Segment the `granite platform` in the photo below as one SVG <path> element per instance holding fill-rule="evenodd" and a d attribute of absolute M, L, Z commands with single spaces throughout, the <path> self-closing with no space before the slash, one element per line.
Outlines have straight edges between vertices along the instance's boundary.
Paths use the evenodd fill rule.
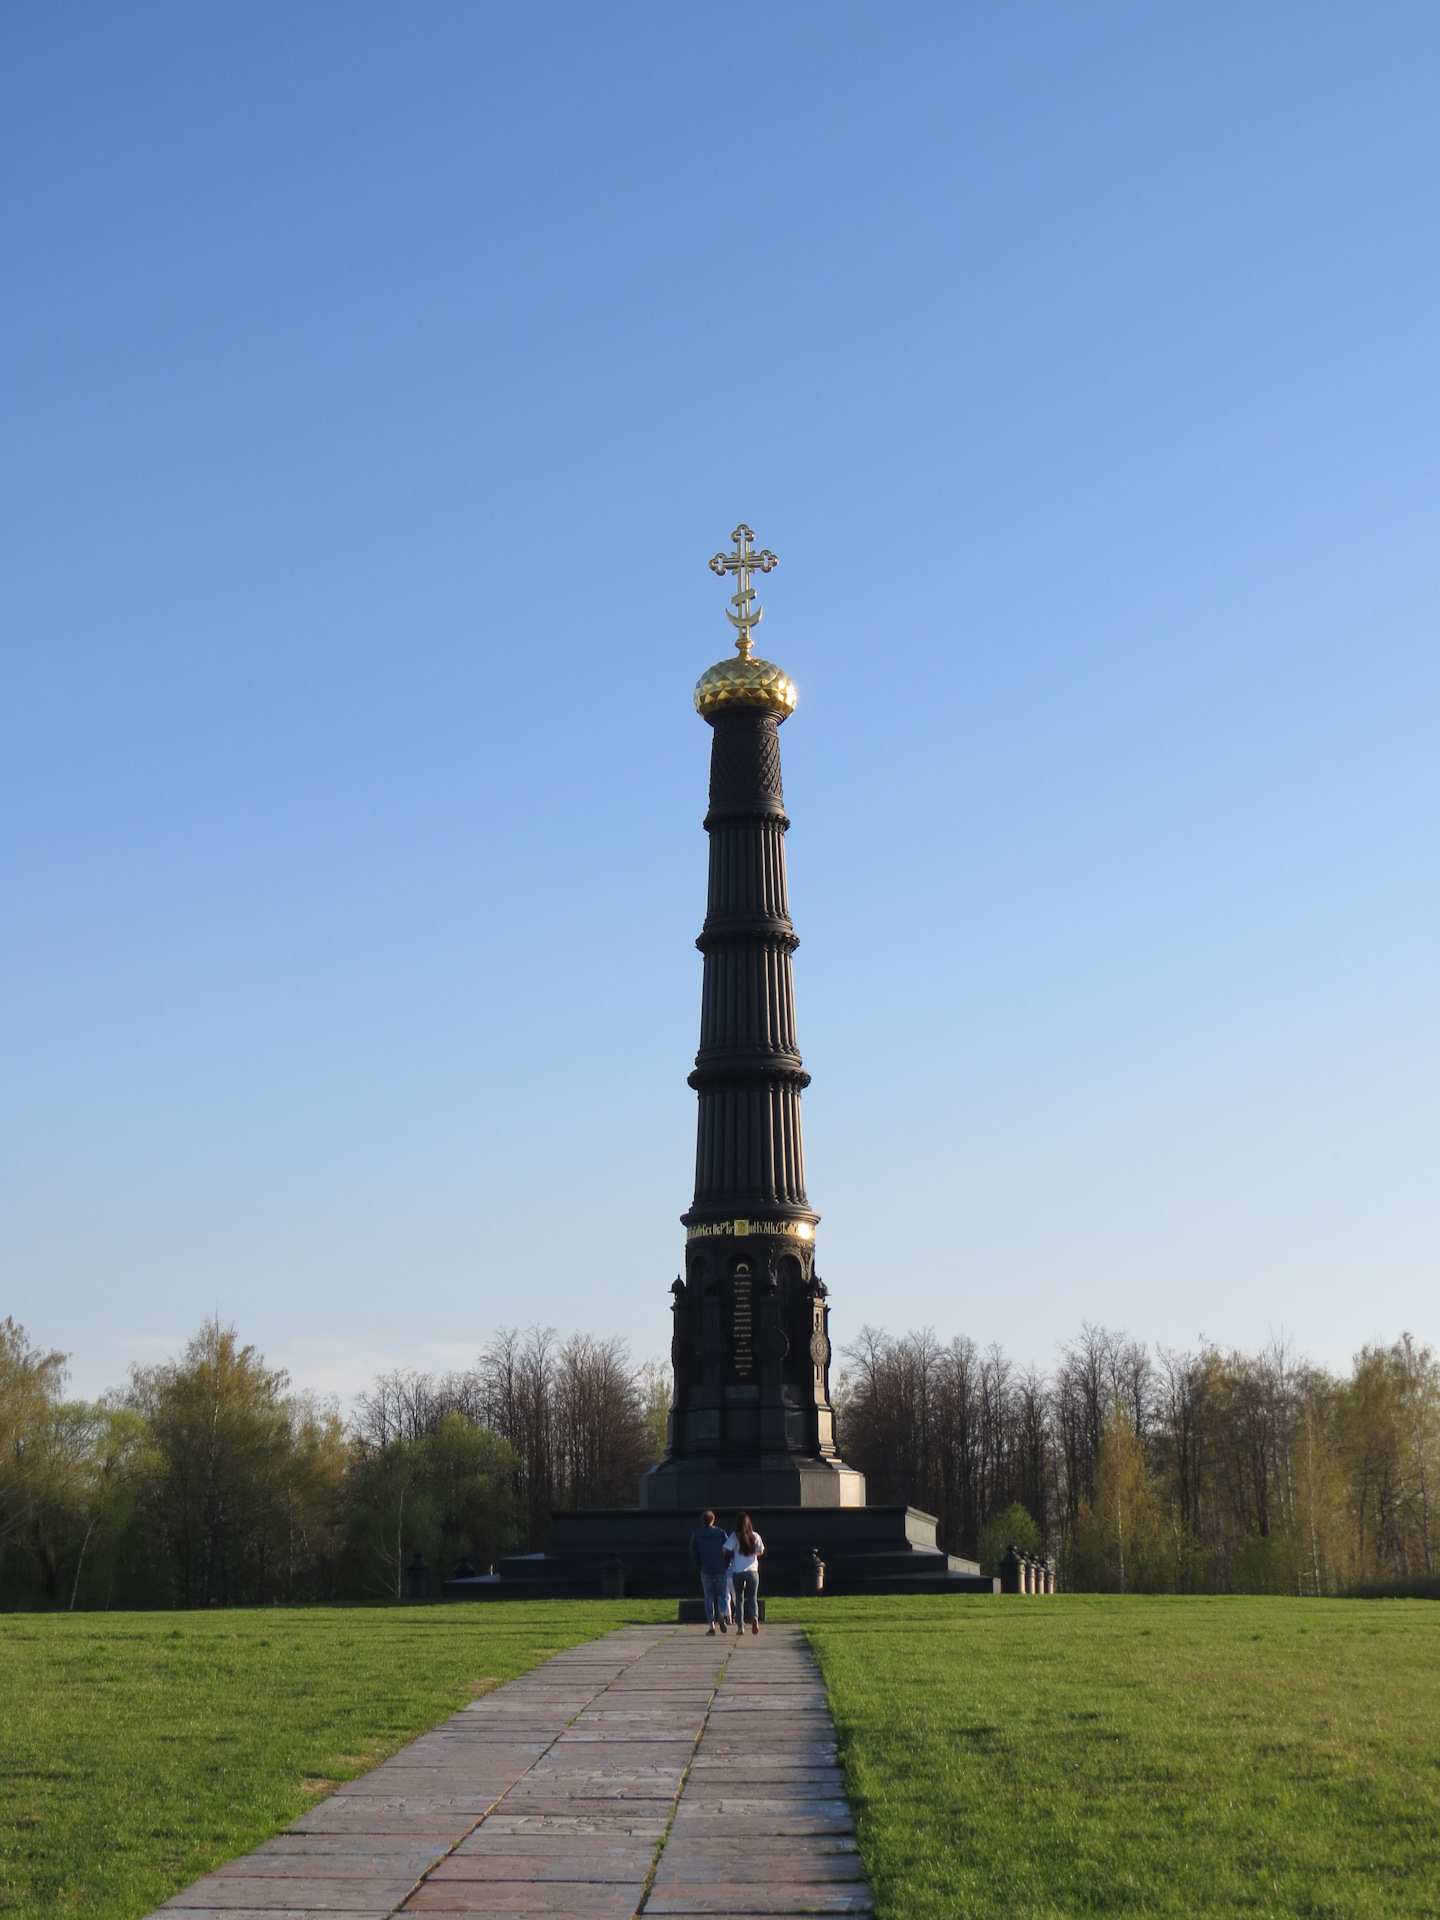
<path fill-rule="evenodd" d="M 846 1508 L 788 1506 L 750 1509 L 754 1527 L 766 1543 L 761 1587 L 770 1594 L 795 1596 L 815 1593 L 815 1562 L 824 1564 L 824 1593 L 842 1595 L 996 1592 L 999 1584 L 974 1562 L 951 1556 L 938 1547 L 936 1517 L 908 1507 L 870 1505 Z M 680 1599 L 695 1594 L 699 1580 L 688 1556 L 688 1538 L 699 1522 L 699 1514 L 627 1508 L 553 1513 L 551 1538 L 544 1553 L 507 1556 L 492 1574 L 446 1578 L 442 1586 L 446 1599 L 580 1598 L 609 1597 Z"/>

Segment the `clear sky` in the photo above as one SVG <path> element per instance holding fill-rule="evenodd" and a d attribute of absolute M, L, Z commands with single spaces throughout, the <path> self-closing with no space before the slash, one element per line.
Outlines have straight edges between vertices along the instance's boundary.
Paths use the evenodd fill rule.
<path fill-rule="evenodd" d="M 0 1309 L 73 1356 L 74 1387 L 94 1392 L 220 1313 L 304 1384 L 348 1394 L 383 1365 L 464 1363 L 501 1322 L 623 1333 L 637 1355 L 663 1352 L 692 1176 L 708 732 L 690 706 L 695 677 L 729 648 L 723 589 L 704 564 L 743 517 L 780 556 L 758 641 L 801 689 L 783 733 L 810 1189 L 839 1345 L 865 1324 L 965 1332 L 1044 1365 L 1087 1318 L 1174 1345 L 1288 1340 L 1327 1364 L 1403 1329 L 1440 1340 L 1440 650 L 1440 18 L 1432 7 L 363 6 L 8 6 L 0 21 Z"/>

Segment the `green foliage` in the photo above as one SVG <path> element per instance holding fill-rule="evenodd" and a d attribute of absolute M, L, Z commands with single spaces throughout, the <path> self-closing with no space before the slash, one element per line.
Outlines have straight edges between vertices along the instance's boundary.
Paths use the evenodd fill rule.
<path fill-rule="evenodd" d="M 1127 1408 L 1117 1397 L 1103 1428 L 1094 1478 L 1094 1500 L 1083 1504 L 1065 1556 L 1065 1585 L 1073 1591 L 1158 1592 L 1174 1583 L 1167 1559 L 1161 1520 L 1144 1453 Z"/>
<path fill-rule="evenodd" d="M 52 1604 L 59 1596 L 63 1561 L 73 1527 L 65 1497 L 75 1476 L 77 1453 L 82 1453 L 80 1417 L 69 1418 L 58 1399 L 65 1361 L 59 1353 L 43 1353 L 32 1346 L 23 1330 L 8 1318 L 0 1323 L 0 1543 L 11 1571 L 11 1584 L 35 1585 Z"/>
<path fill-rule="evenodd" d="M 401 1595 L 403 1569 L 414 1550 L 422 1551 L 438 1580 L 463 1555 L 482 1568 L 513 1546 L 515 1528 L 514 1451 L 505 1440 L 451 1412 L 443 1415 L 435 1430 L 412 1441 L 397 1440 L 359 1454 L 353 1466 L 349 1507 L 349 1539 L 358 1581 L 375 1591 Z"/>
<path fill-rule="evenodd" d="M 1348 1589 L 1343 1597 L 1357 1599 L 1399 1599 L 1440 1600 L 1440 1573 L 1386 1582 L 1365 1582 Z"/>
<path fill-rule="evenodd" d="M 949 1553 L 987 1558 L 978 1541 L 986 1521 L 1016 1504 L 1033 1517 L 1044 1516 L 1052 1477 L 1046 1384 L 1034 1370 L 1017 1371 L 996 1347 L 982 1353 L 969 1338 L 957 1337 L 942 1345 L 931 1328 L 896 1337 L 866 1326 L 847 1353 L 833 1393 L 840 1451 L 865 1474 L 871 1503 L 913 1505 L 936 1517 L 938 1542 Z"/>
<path fill-rule="evenodd" d="M 673 1605 L 598 1602 L 130 1613 L 0 1618 L 0 1903 L 8 1920 L 135 1920 L 193 1879 L 276 1832 L 334 1784 L 357 1776 L 482 1691 L 560 1650 L 637 1618 L 673 1617 Z"/>
<path fill-rule="evenodd" d="M 288 1379 L 212 1318 L 188 1344 L 181 1359 L 135 1372 L 129 1401 L 145 1422 L 146 1456 L 135 1489 L 139 1531 L 129 1569 L 136 1598 L 147 1588 L 173 1605 L 200 1606 L 302 1596 L 311 1590 L 318 1564 L 328 1572 L 337 1542 L 327 1521 L 343 1472 L 343 1443 L 338 1416 L 287 1397 Z"/>
<path fill-rule="evenodd" d="M 1255 1595 L 1281 1595 L 1295 1592 L 1296 1556 L 1292 1543 L 1283 1537 L 1256 1534 L 1246 1536 L 1237 1551 L 1235 1565 L 1235 1586 L 1240 1593 Z"/>
<path fill-rule="evenodd" d="M 1277 1343 L 1258 1357 L 1209 1349 L 1197 1356 L 1164 1355 L 1147 1446 L 1151 1485 L 1169 1526 L 1173 1583 L 1185 1591 L 1227 1588 L 1234 1591 L 1338 1594 L 1360 1581 L 1400 1580 L 1435 1571 L 1440 1548 L 1435 1532 L 1434 1490 L 1440 1477 L 1440 1368 L 1432 1353 L 1405 1335 L 1390 1347 L 1361 1349 L 1346 1380 L 1299 1363 Z"/>
<path fill-rule="evenodd" d="M 961 1337 L 942 1345 L 930 1329 L 897 1337 L 865 1327 L 847 1355 L 834 1395 L 843 1453 L 866 1474 L 872 1501 L 913 1504 L 936 1516 L 941 1544 L 992 1561 L 993 1534 L 980 1535 L 1014 1501 L 1032 1515 L 1072 1589 L 1119 1591 L 1242 1592 L 1284 1586 L 1288 1593 L 1335 1596 L 1362 1582 L 1401 1581 L 1440 1572 L 1436 1503 L 1440 1479 L 1440 1361 L 1406 1334 L 1389 1347 L 1362 1348 L 1347 1380 L 1306 1364 L 1277 1340 L 1260 1353 L 1150 1351 L 1127 1336 L 1086 1324 L 1047 1379 Z M 1285 1543 L 1256 1549 L 1254 1539 Z"/>
<path fill-rule="evenodd" d="M 996 1574 L 1007 1548 L 1012 1545 L 1023 1554 L 1042 1556 L 1044 1549 L 1043 1535 L 1024 1505 L 1016 1502 L 989 1520 L 979 1531 L 978 1555 L 983 1571 Z"/>
<path fill-rule="evenodd" d="M 620 1340 L 500 1330 L 471 1371 L 439 1377 L 402 1370 L 379 1378 L 343 1425 L 336 1407 L 299 1394 L 231 1329 L 208 1321 L 175 1361 L 133 1371 L 128 1389 L 96 1404 L 65 1400 L 63 1356 L 34 1349 L 20 1328 L 0 1322 L 0 1607 L 206 1606 L 394 1596 L 417 1549 L 439 1579 L 462 1557 L 479 1566 L 545 1544 L 554 1508 L 624 1505 L 663 1447 L 670 1376 L 659 1364 L 633 1368 Z M 1158 1365 L 1130 1339 L 1087 1326 L 1048 1381 L 962 1339 L 942 1347 L 929 1332 L 894 1341 L 866 1329 L 837 1390 L 846 1449 L 868 1473 L 872 1500 L 907 1500 L 937 1515 L 943 1544 L 994 1567 L 1008 1544 L 1055 1553 L 1062 1583 L 1075 1591 L 1336 1595 L 1434 1577 L 1440 1564 L 1435 1512 L 1440 1475 L 1440 1363 L 1410 1338 L 1360 1352 L 1346 1381 L 1299 1363 L 1277 1343 L 1261 1355 L 1161 1352 Z"/>
<path fill-rule="evenodd" d="M 95 1405 L 63 1399 L 64 1356 L 35 1350 L 12 1321 L 0 1322 L 0 1606 L 74 1607 L 213 1606 L 397 1596 L 413 1553 L 423 1553 L 437 1582 L 463 1557 L 479 1567 L 547 1538 L 552 1507 L 626 1504 L 644 1471 L 663 1453 L 669 1376 L 657 1365 L 632 1368 L 623 1342 L 576 1335 L 558 1343 L 551 1329 L 499 1334 L 471 1373 L 437 1377 L 403 1370 L 379 1378 L 344 1425 L 335 1406 L 291 1391 L 287 1377 L 212 1318 L 174 1361 L 132 1371 L 129 1389 Z"/>
<path fill-rule="evenodd" d="M 668 1428 L 672 1391 L 672 1376 L 669 1367 L 657 1361 L 651 1361 L 641 1366 L 636 1377 L 641 1402 L 643 1425 L 647 1443 L 648 1464 L 663 1460 L 668 1442 Z"/>
<path fill-rule="evenodd" d="M 773 1616 L 803 1619 L 826 1674 L 862 1850 L 883 1920 L 1075 1915 L 1431 1916 L 1440 1910 L 1440 1609 L 1421 1602 L 1368 1607 L 1325 1600 L 1058 1596 L 1053 1598 L 772 1601 Z"/>

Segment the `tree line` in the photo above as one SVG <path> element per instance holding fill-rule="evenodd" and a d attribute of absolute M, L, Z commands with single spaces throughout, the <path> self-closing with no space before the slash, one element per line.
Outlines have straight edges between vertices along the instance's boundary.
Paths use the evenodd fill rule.
<path fill-rule="evenodd" d="M 470 1369 L 440 1375 L 403 1369 L 378 1377 L 349 1411 L 292 1389 L 286 1374 L 212 1318 L 173 1361 L 133 1368 L 126 1386 L 93 1402 L 66 1398 L 64 1355 L 39 1350 L 11 1320 L 0 1322 L 0 1605 L 63 1608 L 195 1607 L 399 1596 L 406 1564 L 417 1550 L 442 1574 L 465 1559 L 481 1571 L 507 1552 L 543 1550 L 553 1509 L 635 1505 L 640 1476 L 663 1455 L 670 1374 L 659 1362 L 633 1364 L 623 1342 L 538 1329 L 498 1332 Z M 1364 1347 L 1345 1378 L 1308 1364 L 1277 1341 L 1260 1353 L 1154 1350 L 1100 1327 L 1086 1327 L 1045 1375 L 965 1339 L 865 1330 L 845 1355 L 835 1395 L 841 1452 L 866 1474 L 870 1502 L 910 1504 L 938 1516 L 940 1544 L 993 1569 L 1008 1544 L 1055 1557 L 1063 1586 L 1091 1590 L 1329 1594 L 1436 1578 L 1434 1501 L 1440 1472 L 1440 1365 L 1407 1335 L 1390 1347 Z"/>
<path fill-rule="evenodd" d="M 944 1345 L 929 1331 L 894 1337 L 867 1328 L 848 1352 L 838 1394 L 843 1451 L 867 1476 L 869 1500 L 910 1503 L 938 1516 L 940 1542 L 951 1552 L 995 1563 L 1007 1543 L 1055 1557 L 1063 1585 L 1080 1590 L 1337 1594 L 1373 1586 L 1437 1587 L 1435 1502 L 1440 1473 L 1440 1365 L 1407 1334 L 1389 1347 L 1363 1347 L 1346 1378 L 1309 1364 L 1277 1340 L 1259 1353 L 1151 1350 L 1124 1335 L 1087 1325 L 1047 1377 L 960 1337 Z"/>
<path fill-rule="evenodd" d="M 214 1318 L 207 1321 L 177 1359 L 132 1370 L 127 1385 L 93 1403 L 65 1397 L 65 1356 L 38 1349 L 10 1319 L 0 1322 L 0 1605 L 69 1608 L 199 1607 L 399 1596 L 406 1563 L 417 1550 L 442 1574 L 464 1557 L 482 1570 L 506 1552 L 543 1549 L 553 1508 L 634 1505 L 639 1478 L 663 1453 L 668 1382 L 657 1364 L 632 1365 L 623 1342 L 537 1329 L 498 1333 L 470 1370 L 438 1376 L 404 1369 L 379 1377 L 344 1419 L 336 1403 L 292 1391 L 288 1377 Z"/>

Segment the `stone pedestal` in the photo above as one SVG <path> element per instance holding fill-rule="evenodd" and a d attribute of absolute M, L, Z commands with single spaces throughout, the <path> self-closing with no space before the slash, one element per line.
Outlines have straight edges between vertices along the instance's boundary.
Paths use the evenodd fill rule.
<path fill-rule="evenodd" d="M 781 1456 L 754 1461 L 730 1460 L 712 1465 L 701 1459 L 670 1459 L 653 1469 L 640 1483 L 639 1498 L 641 1508 L 649 1511 L 675 1511 L 695 1517 L 706 1506 L 719 1513 L 788 1506 L 810 1509 L 860 1508 L 865 1505 L 865 1476 L 836 1459 Z"/>

